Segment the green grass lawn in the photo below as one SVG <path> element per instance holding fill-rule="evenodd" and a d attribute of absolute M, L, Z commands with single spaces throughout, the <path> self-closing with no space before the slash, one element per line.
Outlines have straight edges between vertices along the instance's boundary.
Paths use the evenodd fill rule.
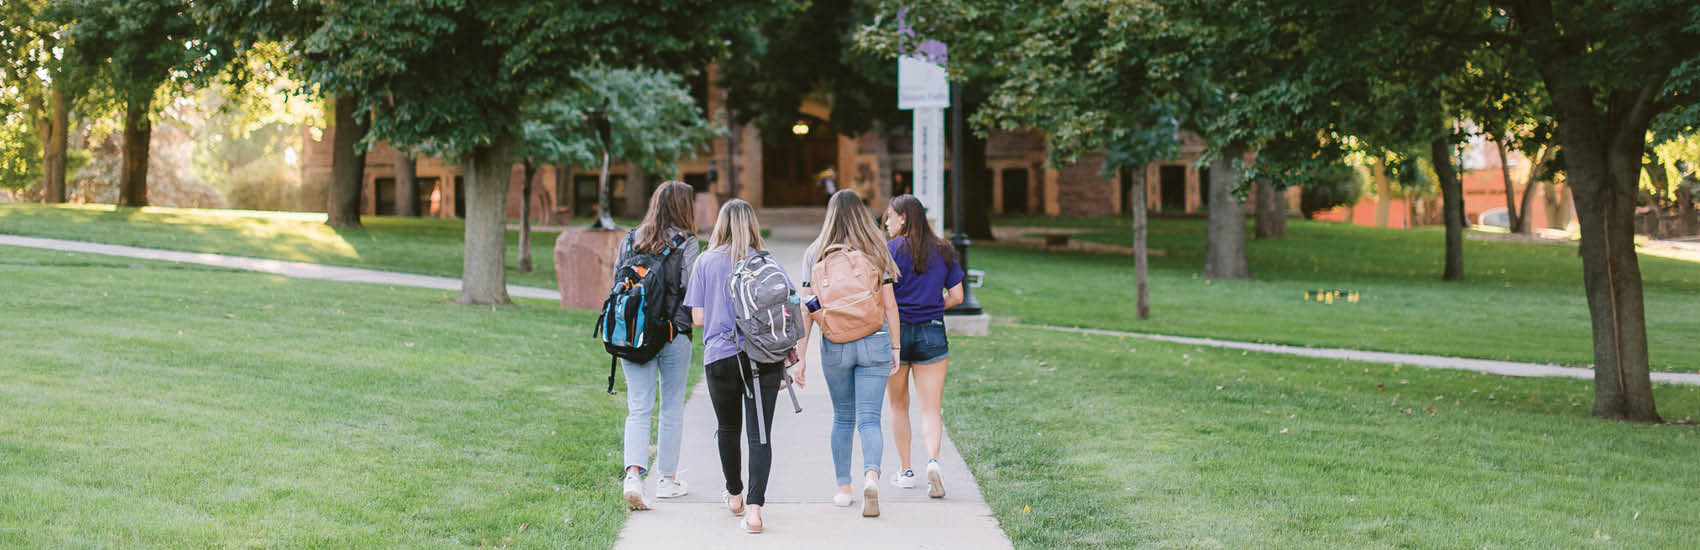
<path fill-rule="evenodd" d="M 0 404 L 0 548 L 396 547 L 609 547 L 626 513 L 618 503 L 619 437 L 625 398 L 602 393 L 608 358 L 588 335 L 593 314 L 529 300 L 515 309 L 451 306 L 453 292 L 302 280 L 164 263 L 0 246 Z M 186 227 L 179 230 L 205 243 L 238 237 Z M 285 233 L 315 225 L 277 223 Z M 279 235 L 284 243 L 308 237 Z"/>
<path fill-rule="evenodd" d="M 362 216 L 363 229 L 334 229 L 324 224 L 323 213 L 299 213 L 163 208 L 116 208 L 109 205 L 62 205 L 14 204 L 0 206 L 0 233 L 155 248 L 214 253 L 396 271 L 460 278 L 462 272 L 464 224 L 457 219 Z M 553 246 L 558 233 L 533 231 L 533 273 L 517 272 L 518 231 L 508 231 L 508 283 L 554 289 Z"/>
<path fill-rule="evenodd" d="M 1315 360 L 1000 326 L 994 338 L 955 338 L 945 417 L 953 440 L 968 461 L 1002 526 L 1020 548 L 1693 548 L 1700 535 L 1700 502 L 1692 497 L 1700 482 L 1700 465 L 1694 459 L 1700 433 L 1693 425 L 1635 425 L 1589 418 L 1592 390 L 1587 380 L 1514 378 L 1463 372 Z M 1700 388 L 1659 386 L 1654 390 L 1665 419 L 1700 417 Z"/>
<path fill-rule="evenodd" d="M 1023 323 L 1076 326 L 1290 344 L 1582 365 L 1592 363 L 1589 317 L 1581 286 L 1580 261 L 1573 246 L 1465 240 L 1466 282 L 1439 282 L 1443 234 L 1435 229 L 1393 230 L 1297 221 L 1289 222 L 1291 236 L 1286 240 L 1248 242 L 1253 281 L 1213 281 L 1200 278 L 1205 228 L 1203 220 L 1157 219 L 1151 223 L 1150 246 L 1166 253 L 1151 259 L 1152 320 L 1137 321 L 1132 302 L 1134 283 L 1130 257 L 1038 250 L 992 245 L 975 247 L 970 262 L 988 273 L 986 285 L 975 291 L 990 313 Z M 1700 264 L 1643 255 L 1651 360 L 1660 371 L 1700 371 L 1700 291 Z M 1125 220 L 1091 219 L 1051 223 L 1085 228 L 1082 239 L 1124 245 L 1129 242 Z M 1351 289 L 1362 293 L 1361 303 L 1324 305 L 1305 301 L 1305 290 Z M 1000 221 L 1017 227 L 1041 225 L 1028 218 Z"/>

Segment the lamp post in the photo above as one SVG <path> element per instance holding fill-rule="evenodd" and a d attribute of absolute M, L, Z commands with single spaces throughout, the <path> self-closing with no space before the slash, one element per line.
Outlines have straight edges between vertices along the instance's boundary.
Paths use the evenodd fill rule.
<path fill-rule="evenodd" d="M 609 174 L 611 158 L 611 124 L 605 111 L 609 101 L 605 100 L 603 108 L 594 108 L 586 109 L 582 118 L 592 124 L 596 131 L 603 148 L 601 168 L 599 181 L 597 215 L 590 226 L 594 230 L 612 231 L 617 228 L 610 215 L 609 192 Z"/>
<path fill-rule="evenodd" d="M 968 253 L 971 243 L 965 228 L 965 223 L 963 189 L 964 185 L 963 113 L 965 104 L 962 97 L 963 84 L 959 83 L 950 87 L 951 101 L 952 180 L 950 198 L 952 205 L 953 226 L 954 232 L 950 239 L 958 257 L 959 263 L 965 274 L 968 268 Z M 963 302 L 945 313 L 954 315 L 977 315 L 982 313 L 982 307 L 974 296 L 969 285 L 963 284 Z"/>

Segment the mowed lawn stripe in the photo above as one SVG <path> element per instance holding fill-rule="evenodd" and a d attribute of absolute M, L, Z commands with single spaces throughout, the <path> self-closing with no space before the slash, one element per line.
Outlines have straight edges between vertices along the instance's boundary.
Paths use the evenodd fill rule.
<path fill-rule="evenodd" d="M 1440 244 L 1435 231 L 1382 229 L 1298 221 L 1290 222 L 1291 237 L 1277 241 L 1247 241 L 1254 281 L 1219 281 L 1200 278 L 1204 237 L 1200 220 L 1162 219 L 1152 223 L 1152 247 L 1166 254 L 1151 258 L 1151 320 L 1138 321 L 1133 305 L 1134 276 L 1130 257 L 1051 250 L 1038 250 L 993 244 L 975 247 L 969 261 L 987 273 L 986 286 L 975 290 L 989 313 L 1023 323 L 1082 327 L 1284 344 L 1585 366 L 1593 362 L 1590 322 L 1574 246 L 1466 241 L 1467 280 L 1458 284 L 1438 281 Z M 1645 303 L 1651 361 L 1657 371 L 1700 372 L 1700 316 L 1700 263 L 1644 256 L 1640 259 L 1647 286 Z M 1306 293 L 1321 290 L 1358 291 L 1359 303 L 1306 301 Z M 1100 229 L 1083 237 L 1127 243 L 1123 229 Z M 1113 225 L 1124 220 L 1073 220 L 1078 224 Z"/>
<path fill-rule="evenodd" d="M 451 306 L 452 292 L 308 281 L 139 261 L 111 261 L 75 254 L 6 248 L 0 277 L 9 291 L 0 296 L 0 345 L 9 351 L 0 364 L 0 401 L 9 404 L 0 421 L 0 542 L 0 546 L 67 547 L 319 546 L 324 547 L 609 546 L 625 514 L 617 504 L 618 427 L 624 415 L 623 397 L 601 393 L 606 357 L 584 331 L 593 315 L 537 301 L 500 309 Z"/>
<path fill-rule="evenodd" d="M 955 338 L 945 420 L 1005 530 L 1021 548 L 1102 547 L 1211 548 L 1510 548 L 1600 546 L 1634 548 L 1687 548 L 1700 537 L 1692 488 L 1700 485 L 1700 465 L 1691 460 L 1700 433 L 1692 424 L 1651 426 L 1600 421 L 1588 417 L 1592 389 L 1586 381 L 1512 378 L 1474 373 L 1307 359 L 1108 337 L 1005 328 L 996 338 Z M 1660 385 L 1655 391 L 1665 418 L 1689 422 L 1700 413 L 1700 389 Z"/>

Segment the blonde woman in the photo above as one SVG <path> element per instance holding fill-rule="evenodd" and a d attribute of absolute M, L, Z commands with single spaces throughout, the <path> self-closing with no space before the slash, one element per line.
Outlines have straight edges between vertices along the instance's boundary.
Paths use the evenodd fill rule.
<path fill-rule="evenodd" d="M 851 467 L 852 436 L 859 435 L 862 449 L 863 481 L 862 516 L 879 516 L 878 493 L 883 446 L 881 415 L 887 381 L 899 359 L 900 326 L 892 283 L 899 273 L 885 240 L 859 195 L 851 190 L 840 190 L 831 197 L 821 233 L 805 254 L 803 297 L 820 308 L 809 320 L 822 328 L 821 370 L 827 382 L 835 414 L 830 443 L 838 488 L 833 498 L 835 505 L 846 507 L 853 505 Z M 833 341 L 834 325 L 842 322 L 834 319 L 830 324 L 827 314 L 836 307 L 818 298 L 828 296 L 826 283 L 854 277 L 876 277 L 865 284 L 876 291 L 859 305 L 865 308 L 852 325 L 871 321 L 872 332 L 848 342 Z M 845 265 L 870 266 L 869 274 L 834 273 L 829 269 L 846 269 Z M 832 260 L 832 254 L 859 254 L 854 263 Z M 792 375 L 801 382 L 807 368 L 800 363 Z M 850 281 L 852 287 L 865 281 Z"/>
<path fill-rule="evenodd" d="M 745 200 L 733 199 L 721 207 L 710 240 L 709 249 L 700 255 L 692 272 L 684 302 L 689 307 L 695 324 L 703 327 L 704 363 L 709 395 L 717 420 L 716 438 L 725 482 L 724 499 L 729 511 L 744 518 L 741 524 L 747 533 L 761 533 L 764 528 L 762 511 L 772 458 L 771 432 L 763 443 L 761 431 L 770 425 L 785 369 L 781 363 L 756 364 L 757 376 L 748 384 L 744 373 L 751 361 L 740 349 L 734 318 L 730 284 L 734 266 L 765 247 L 754 210 Z M 749 451 L 747 492 L 740 473 L 741 457 L 739 438 L 742 423 L 745 427 Z M 762 400 L 759 409 L 746 392 Z"/>

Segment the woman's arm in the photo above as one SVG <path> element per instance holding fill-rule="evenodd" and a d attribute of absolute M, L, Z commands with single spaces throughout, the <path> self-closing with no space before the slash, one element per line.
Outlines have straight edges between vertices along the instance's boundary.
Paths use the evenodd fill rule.
<path fill-rule="evenodd" d="M 885 312 L 886 325 L 890 337 L 892 358 L 892 374 L 897 373 L 900 362 L 901 326 L 899 320 L 899 311 L 895 300 L 894 285 L 890 283 L 881 285 L 881 296 Z"/>
<path fill-rule="evenodd" d="M 704 308 L 698 307 L 694 307 L 689 309 L 691 310 L 692 324 L 699 327 L 704 326 Z"/>
<path fill-rule="evenodd" d="M 944 306 L 947 310 L 955 307 L 961 304 L 964 299 L 964 291 L 962 283 L 958 283 L 957 285 L 948 289 L 945 298 Z"/>

